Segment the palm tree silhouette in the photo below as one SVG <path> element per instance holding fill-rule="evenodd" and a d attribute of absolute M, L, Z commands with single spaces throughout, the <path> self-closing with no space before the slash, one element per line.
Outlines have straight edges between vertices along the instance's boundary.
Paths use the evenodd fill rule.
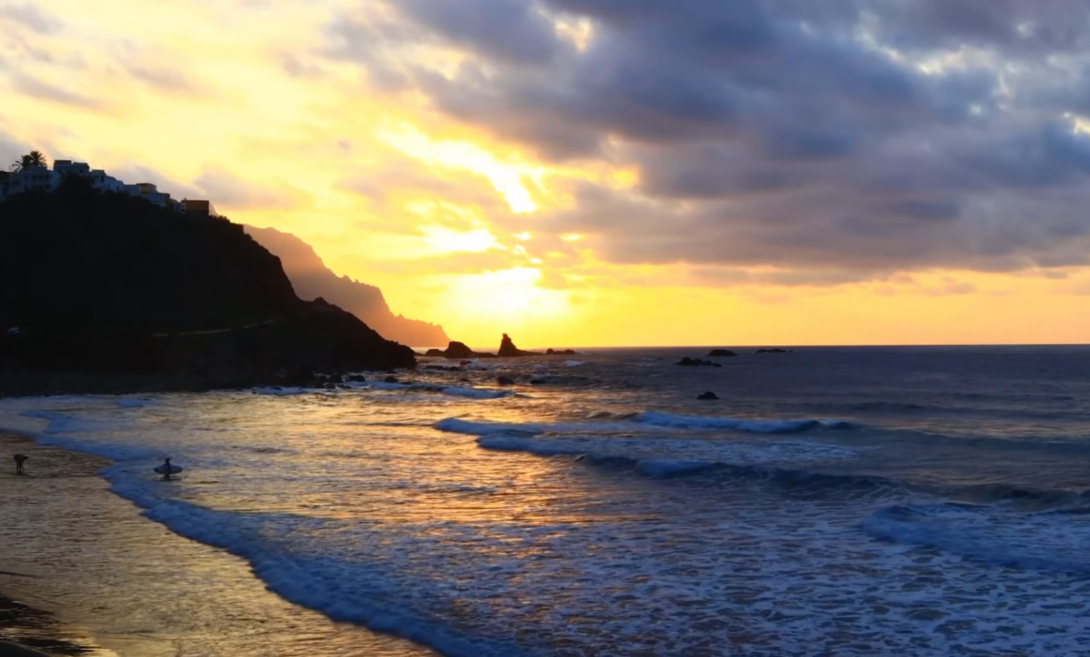
<path fill-rule="evenodd" d="M 36 166 L 46 167 L 49 163 L 46 157 L 41 151 L 33 150 L 23 156 L 12 165 L 12 170 L 17 171 Z"/>

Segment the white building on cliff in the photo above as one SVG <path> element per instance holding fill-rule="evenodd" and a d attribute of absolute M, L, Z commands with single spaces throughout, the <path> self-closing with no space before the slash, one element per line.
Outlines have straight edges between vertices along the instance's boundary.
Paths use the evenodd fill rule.
<path fill-rule="evenodd" d="M 103 170 L 92 170 L 87 163 L 65 160 L 55 160 L 52 170 L 40 165 L 28 166 L 12 172 L 0 172 L 0 203 L 14 195 L 33 191 L 54 192 L 63 179 L 69 176 L 79 176 L 89 179 L 92 187 L 101 192 L 127 193 L 132 196 L 141 198 L 153 204 L 182 213 L 205 216 L 219 216 L 210 202 L 201 200 L 173 200 L 169 193 L 159 191 L 156 185 L 151 183 L 126 184 L 119 179 L 109 175 Z"/>

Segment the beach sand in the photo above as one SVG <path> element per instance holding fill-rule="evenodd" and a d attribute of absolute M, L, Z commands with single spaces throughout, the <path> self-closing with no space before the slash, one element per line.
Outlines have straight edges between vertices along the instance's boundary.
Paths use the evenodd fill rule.
<path fill-rule="evenodd" d="M 335 654 L 347 657 L 414 656 L 435 654 L 403 639 L 374 633 L 354 625 L 334 622 L 319 613 L 295 606 L 266 590 L 244 561 L 217 549 L 184 538 L 141 516 L 138 508 L 108 491 L 108 483 L 95 473 L 110 463 L 103 459 L 36 444 L 22 436 L 0 433 L 0 594 L 9 600 L 0 599 L 0 641 L 14 642 L 53 655 L 145 657 L 296 655 Z M 13 453 L 27 454 L 26 476 L 15 476 Z M 0 655 L 21 654 L 6 650 L 0 643 Z"/>

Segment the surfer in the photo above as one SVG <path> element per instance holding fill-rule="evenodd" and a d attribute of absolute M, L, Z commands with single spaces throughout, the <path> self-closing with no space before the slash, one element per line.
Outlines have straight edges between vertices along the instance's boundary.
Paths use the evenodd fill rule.
<path fill-rule="evenodd" d="M 16 466 L 16 475 L 24 475 L 24 463 L 30 458 L 22 454 L 16 454 L 13 456 Z"/>
<path fill-rule="evenodd" d="M 155 473 L 162 474 L 164 480 L 170 480 L 172 474 L 176 474 L 181 472 L 183 468 L 171 464 L 171 458 L 167 457 L 163 464 L 153 469 Z"/>

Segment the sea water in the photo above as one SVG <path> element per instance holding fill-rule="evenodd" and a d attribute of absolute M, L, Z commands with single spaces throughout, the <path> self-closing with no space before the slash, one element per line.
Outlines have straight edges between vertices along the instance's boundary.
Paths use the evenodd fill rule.
<path fill-rule="evenodd" d="M 398 375 L 402 383 L 359 383 L 337 390 L 267 389 L 214 393 L 0 399 L 0 426 L 34 432 L 40 442 L 110 457 L 116 463 L 103 471 L 114 492 L 175 533 L 238 555 L 276 595 L 332 618 L 401 636 L 446 655 L 672 655 L 1079 654 L 1090 644 L 1090 347 L 961 348 L 818 348 L 716 359 L 723 367 L 677 367 L 680 356 L 705 357 L 703 350 L 591 350 L 572 361 L 563 357 L 473 361 L 462 371 L 421 370 Z M 167 483 L 151 471 L 168 456 L 185 471 Z M 720 401 L 696 401 L 705 390 L 717 393 Z M 518 385 L 498 387 L 497 376 L 513 377 Z"/>

